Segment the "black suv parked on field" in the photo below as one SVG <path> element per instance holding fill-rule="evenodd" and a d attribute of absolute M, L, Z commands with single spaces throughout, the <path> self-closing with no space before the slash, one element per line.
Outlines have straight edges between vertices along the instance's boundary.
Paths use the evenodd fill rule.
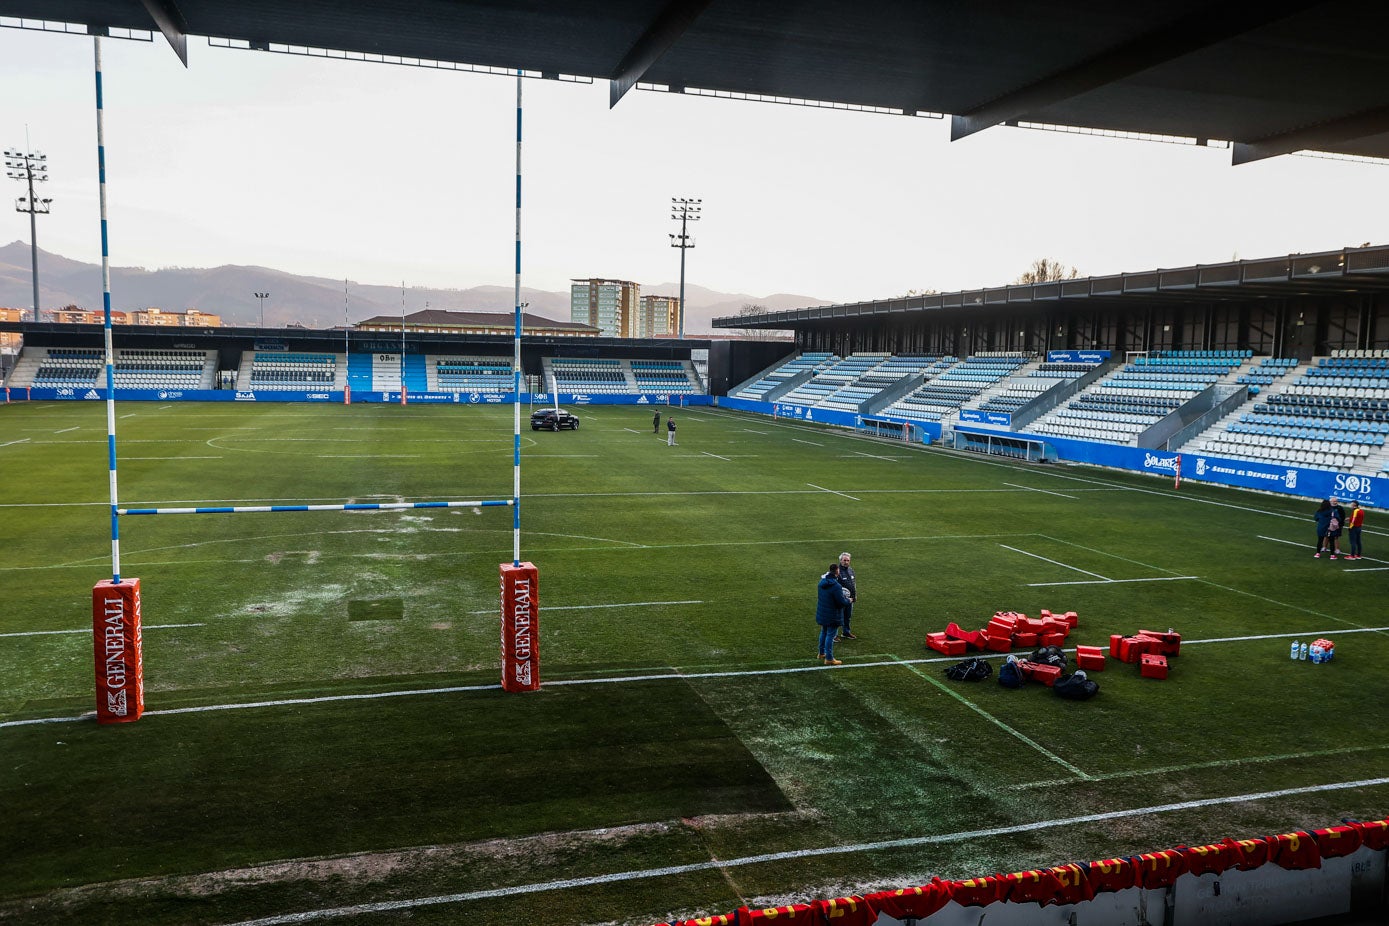
<path fill-rule="evenodd" d="M 533 412 L 530 417 L 530 426 L 533 431 L 544 429 L 555 431 L 563 429 L 579 429 L 579 418 L 565 409 L 545 408 Z"/>

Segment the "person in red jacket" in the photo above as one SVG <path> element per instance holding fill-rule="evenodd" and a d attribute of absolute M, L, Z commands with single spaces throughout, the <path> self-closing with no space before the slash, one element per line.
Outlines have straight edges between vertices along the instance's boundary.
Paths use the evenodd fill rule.
<path fill-rule="evenodd" d="M 1349 537 L 1350 547 L 1349 559 L 1358 560 L 1362 558 L 1361 532 L 1364 520 L 1364 511 L 1359 502 L 1352 500 L 1351 508 L 1346 521 L 1346 526 Z"/>

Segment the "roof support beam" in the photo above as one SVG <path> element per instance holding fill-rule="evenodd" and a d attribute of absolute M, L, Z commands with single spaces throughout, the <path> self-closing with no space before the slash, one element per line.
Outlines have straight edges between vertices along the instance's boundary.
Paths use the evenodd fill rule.
<path fill-rule="evenodd" d="M 610 82 L 610 108 L 615 107 L 620 100 L 680 37 L 709 5 L 712 0 L 670 0 L 620 62 Z"/>
<path fill-rule="evenodd" d="M 142 0 L 143 4 L 153 21 L 165 37 L 172 49 L 186 68 L 188 67 L 187 46 L 186 34 L 188 30 L 186 22 L 177 7 L 177 0 Z"/>
<path fill-rule="evenodd" d="M 1315 150 L 1322 146 L 1350 141 L 1389 132 L 1389 105 L 1354 114 L 1340 119 L 1295 130 L 1249 143 L 1234 143 L 1232 153 L 1232 165 L 1236 166 L 1301 150 Z"/>
<path fill-rule="evenodd" d="M 1240 2 L 1204 7 L 1161 28 L 1140 36 L 1045 78 L 993 100 L 968 112 L 952 116 L 951 140 L 955 141 L 995 125 L 1021 117 L 1180 57 L 1229 39 L 1318 4 L 1315 0 L 1240 0 Z"/>

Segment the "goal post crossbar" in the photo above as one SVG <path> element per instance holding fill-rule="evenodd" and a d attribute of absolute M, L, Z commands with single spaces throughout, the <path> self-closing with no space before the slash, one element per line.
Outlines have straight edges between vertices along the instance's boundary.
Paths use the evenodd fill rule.
<path fill-rule="evenodd" d="M 514 505 L 514 500 L 510 499 L 495 500 L 445 501 L 323 504 L 319 505 L 224 506 L 206 507 L 169 507 L 116 509 L 117 515 L 221 514 L 299 512 L 310 511 L 358 511 L 493 507 L 508 507 Z"/>

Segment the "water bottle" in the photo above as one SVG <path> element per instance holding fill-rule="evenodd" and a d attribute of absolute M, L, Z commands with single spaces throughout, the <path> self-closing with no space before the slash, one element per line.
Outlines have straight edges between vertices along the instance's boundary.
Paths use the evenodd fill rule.
<path fill-rule="evenodd" d="M 1305 643 L 1300 645 L 1299 660 L 1306 660 L 1308 657 L 1309 649 L 1309 645 Z"/>
<path fill-rule="evenodd" d="M 1297 660 L 1299 656 L 1300 645 L 1295 639 L 1291 644 L 1291 648 L 1290 659 Z"/>

